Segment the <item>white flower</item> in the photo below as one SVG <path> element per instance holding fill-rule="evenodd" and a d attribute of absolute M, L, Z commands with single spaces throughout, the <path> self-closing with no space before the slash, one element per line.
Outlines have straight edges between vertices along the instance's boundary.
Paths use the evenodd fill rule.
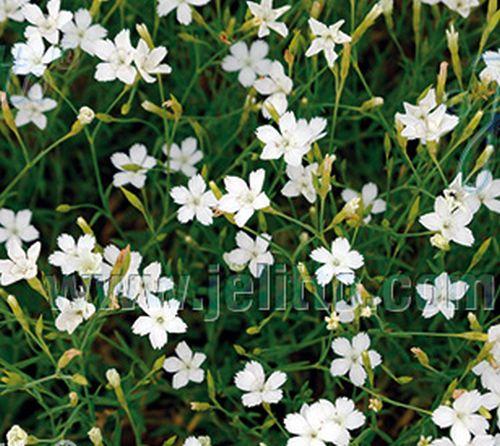
<path fill-rule="evenodd" d="M 279 8 L 273 9 L 273 0 L 261 0 L 260 4 L 251 1 L 247 1 L 247 5 L 254 17 L 254 21 L 259 28 L 258 33 L 258 37 L 261 38 L 270 34 L 271 29 L 283 37 L 288 36 L 288 29 L 285 23 L 276 21 L 286 12 L 290 9 L 291 5 L 284 6 Z"/>
<path fill-rule="evenodd" d="M 417 139 L 424 145 L 429 141 L 438 142 L 440 138 L 451 131 L 457 126 L 459 121 L 458 117 L 446 113 L 446 107 L 444 103 L 437 106 L 435 90 L 431 88 L 424 98 L 415 106 L 404 101 L 405 114 L 396 113 L 396 120 L 405 126 L 401 134 L 404 137 L 410 140 Z"/>
<path fill-rule="evenodd" d="M 270 201 L 266 194 L 262 191 L 265 178 L 265 173 L 264 169 L 259 169 L 250 173 L 249 178 L 249 186 L 243 179 L 233 176 L 228 176 L 224 178 L 224 182 L 227 192 L 219 201 L 219 209 L 223 212 L 235 214 L 234 218 L 238 227 L 243 227 L 252 216 L 256 210 L 264 209 L 270 205 Z"/>
<path fill-rule="evenodd" d="M 314 261 L 325 264 L 316 271 L 316 277 L 319 284 L 323 286 L 331 282 L 334 277 L 343 283 L 348 285 L 354 282 L 355 275 L 354 270 L 361 268 L 364 264 L 364 258 L 358 251 L 352 250 L 349 241 L 345 238 L 337 238 L 332 242 L 330 251 L 323 247 L 313 250 L 310 256 Z"/>
<path fill-rule="evenodd" d="M 154 157 L 148 156 L 146 147 L 141 144 L 134 144 L 130 149 L 128 154 L 121 152 L 116 153 L 111 156 L 111 163 L 121 171 L 113 175 L 113 185 L 116 187 L 121 187 L 127 184 L 131 184 L 135 187 L 140 189 L 144 187 L 146 179 L 146 173 L 156 165 L 156 160 Z"/>
<path fill-rule="evenodd" d="M 443 271 L 435 280 L 433 285 L 424 283 L 416 286 L 417 293 L 426 301 L 425 307 L 422 314 L 424 318 L 430 318 L 441 312 L 447 320 L 452 319 L 455 313 L 455 302 L 463 298 L 470 286 L 465 282 L 459 281 L 452 283 L 447 273 Z"/>
<path fill-rule="evenodd" d="M 272 117 L 267 107 L 271 106 L 275 109 L 279 116 L 282 116 L 286 111 L 288 107 L 287 95 L 291 93 L 293 86 L 293 82 L 291 78 L 286 75 L 283 65 L 278 61 L 273 61 L 266 76 L 255 80 L 254 87 L 258 93 L 268 97 L 264 102 L 262 108 L 262 113 L 265 118 L 269 119 Z"/>
<path fill-rule="evenodd" d="M 363 358 L 363 353 L 367 352 L 369 359 L 371 368 L 374 369 L 383 362 L 379 353 L 373 350 L 369 350 L 370 346 L 370 337 L 365 333 L 358 333 L 352 340 L 352 342 L 345 338 L 337 338 L 332 343 L 332 348 L 334 352 L 343 358 L 333 360 L 330 369 L 332 376 L 342 376 L 348 373 L 350 381 L 356 386 L 362 386 L 365 382 L 367 377 L 367 373 L 364 367 Z"/>
<path fill-rule="evenodd" d="M 178 344 L 175 350 L 178 357 L 169 357 L 164 361 L 163 368 L 170 373 L 174 373 L 173 380 L 173 388 L 178 389 L 186 386 L 190 382 L 201 383 L 204 379 L 204 371 L 200 367 L 206 358 L 205 354 L 197 352 L 193 354 L 187 343 L 183 341 Z"/>
<path fill-rule="evenodd" d="M 118 33 L 113 41 L 107 39 L 97 41 L 94 46 L 94 54 L 103 61 L 96 66 L 95 79 L 101 82 L 107 82 L 117 79 L 126 84 L 133 84 L 135 80 L 137 72 L 132 65 L 136 51 L 133 47 L 130 40 L 130 31 L 124 29 Z"/>
<path fill-rule="evenodd" d="M 121 294 L 132 299 L 130 294 L 131 288 L 131 281 L 139 275 L 139 268 L 142 261 L 142 257 L 140 253 L 131 251 L 129 265 L 127 270 L 121 279 L 119 283 L 115 284 L 114 293 L 115 296 Z M 104 262 L 102 263 L 100 280 L 105 282 L 105 291 L 107 294 L 108 290 L 109 282 L 113 268 L 118 260 L 121 252 L 117 246 L 113 245 L 109 245 L 105 247 L 103 252 Z"/>
<path fill-rule="evenodd" d="M 20 242 L 16 240 L 13 240 L 6 243 L 8 259 L 0 260 L 0 283 L 2 286 L 6 286 L 22 280 L 29 280 L 35 278 L 38 271 L 36 263 L 40 254 L 41 246 L 40 242 L 37 242 L 30 246 L 26 252 L 22 248 Z"/>
<path fill-rule="evenodd" d="M 28 443 L 29 437 L 26 431 L 24 431 L 19 425 L 13 425 L 7 433 L 6 437 L 7 441 L 7 446 L 26 446 Z"/>
<path fill-rule="evenodd" d="M 325 119 L 321 118 L 313 118 L 309 123 L 304 119 L 297 120 L 293 112 L 287 112 L 279 119 L 279 131 L 271 125 L 266 125 L 258 127 L 256 131 L 256 136 L 264 145 L 262 153 L 260 157 L 265 160 L 279 159 L 283 156 L 286 163 L 295 166 L 300 166 L 304 155 L 310 150 L 312 144 L 325 135 L 324 130 L 327 123 Z"/>
<path fill-rule="evenodd" d="M 138 279 L 131 283 L 129 297 L 134 300 L 136 299 L 140 305 L 144 302 L 147 302 L 147 297 L 150 293 L 155 294 L 162 294 L 174 288 L 174 283 L 172 279 L 168 277 L 162 276 L 161 264 L 156 261 L 151 263 L 142 270 L 142 277 L 136 276 L 133 278 Z"/>
<path fill-rule="evenodd" d="M 23 6 L 27 4 L 29 0 L 0 0 L 0 23 L 5 21 L 9 19 L 19 22 L 23 22 L 25 19 L 23 14 L 21 10 Z"/>
<path fill-rule="evenodd" d="M 442 0 L 442 3 L 446 5 L 450 9 L 460 14 L 462 17 L 467 18 L 469 15 L 472 8 L 479 6 L 479 0 Z"/>
<path fill-rule="evenodd" d="M 334 415 L 330 418 L 339 426 L 340 430 L 338 437 L 334 443 L 339 446 L 347 446 L 350 442 L 351 437 L 350 430 L 354 430 L 362 426 L 365 422 L 365 416 L 360 411 L 355 408 L 354 402 L 350 399 L 345 397 L 341 397 L 336 400 L 334 404 Z"/>
<path fill-rule="evenodd" d="M 471 231 L 467 226 L 471 221 L 474 215 L 467 209 L 457 209 L 451 206 L 449 202 L 443 197 L 440 196 L 436 198 L 434 205 L 434 212 L 423 215 L 419 218 L 419 222 L 425 227 L 431 231 L 439 232 L 444 237 L 448 240 L 453 241 L 464 246 L 471 246 L 474 242 L 474 237 Z"/>
<path fill-rule="evenodd" d="M 260 39 L 252 43 L 250 50 L 245 42 L 238 42 L 230 47 L 230 54 L 223 59 L 222 64 L 223 71 L 232 72 L 239 71 L 238 80 L 244 87 L 251 87 L 254 83 L 258 75 L 261 76 L 268 74 L 271 66 L 271 61 L 266 58 L 269 50 L 268 44 Z"/>
<path fill-rule="evenodd" d="M 450 202 L 452 207 L 455 206 L 461 209 L 468 210 L 474 215 L 479 210 L 481 203 L 474 188 L 467 186 L 463 184 L 463 176 L 461 171 L 443 192 L 444 197 Z"/>
<path fill-rule="evenodd" d="M 83 296 L 72 301 L 71 301 L 63 297 L 58 297 L 56 300 L 56 305 L 61 313 L 56 319 L 55 323 L 56 327 L 59 331 L 65 331 L 71 335 L 82 322 L 89 319 L 95 312 L 95 306 L 87 301 Z"/>
<path fill-rule="evenodd" d="M 4 243 L 10 241 L 17 241 L 18 243 L 25 242 L 31 242 L 39 238 L 39 232 L 31 223 L 32 213 L 29 209 L 22 210 L 16 213 L 9 209 L 4 208 L 0 210 L 0 243 Z"/>
<path fill-rule="evenodd" d="M 488 342 L 493 345 L 492 346 L 492 354 L 497 357 L 500 358 L 500 328 L 500 324 L 492 326 L 491 326 L 488 331 Z"/>
<path fill-rule="evenodd" d="M 57 107 L 57 103 L 55 100 L 48 98 L 44 98 L 41 85 L 36 82 L 29 90 L 26 96 L 11 96 L 11 102 L 18 111 L 16 115 L 15 122 L 17 127 L 21 127 L 31 122 L 37 126 L 41 130 L 45 129 L 47 124 L 47 117 L 43 114 Z"/>
<path fill-rule="evenodd" d="M 457 443 L 446 437 L 441 438 L 435 440 L 430 443 L 430 446 L 494 446 L 496 445 L 494 436 L 489 435 L 481 435 L 474 437 L 471 441 L 466 443 L 465 445 Z"/>
<path fill-rule="evenodd" d="M 92 24 L 92 18 L 90 12 L 85 9 L 80 9 L 74 13 L 74 21 L 69 21 L 62 29 L 63 33 L 63 37 L 61 41 L 61 47 L 64 49 L 71 49 L 80 48 L 85 52 L 93 56 L 96 43 L 106 38 L 107 34 L 107 30 L 99 24 Z"/>
<path fill-rule="evenodd" d="M 102 255 L 94 251 L 96 244 L 95 238 L 91 235 L 87 234 L 79 237 L 78 241 L 68 234 L 63 234 L 58 237 L 57 242 L 60 251 L 56 251 L 49 256 L 49 263 L 61 269 L 63 275 L 69 275 L 77 272 L 80 276 L 85 277 L 101 273 L 102 265 Z"/>
<path fill-rule="evenodd" d="M 60 10 L 61 2 L 60 0 L 49 0 L 46 7 L 48 14 L 45 16 L 39 6 L 28 3 L 22 8 L 22 12 L 26 20 L 33 25 L 26 28 L 25 34 L 28 39 L 32 36 L 36 35 L 44 38 L 50 43 L 55 45 L 59 43 L 59 33 L 68 22 L 71 21 L 73 14 L 68 11 Z"/>
<path fill-rule="evenodd" d="M 452 407 L 441 405 L 433 412 L 432 419 L 435 424 L 442 428 L 446 428 L 451 427 L 450 436 L 457 446 L 465 446 L 471 441 L 471 434 L 478 435 L 485 435 L 489 427 L 488 422 L 485 418 L 480 415 L 476 414 L 482 405 L 483 401 L 482 397 L 477 390 L 462 393 L 453 403 Z"/>
<path fill-rule="evenodd" d="M 483 395 L 483 401 L 482 405 L 487 409 L 491 411 L 492 410 L 497 409 L 497 425 L 500 430 L 500 380 L 494 380 L 488 390 L 490 391 Z"/>
<path fill-rule="evenodd" d="M 157 78 L 150 75 L 165 74 L 169 74 L 172 70 L 168 64 L 161 63 L 166 56 L 168 51 L 164 46 L 161 46 L 150 49 L 147 43 L 142 39 L 140 39 L 134 56 L 134 61 L 138 71 L 142 78 L 148 83 L 154 83 Z"/>
<path fill-rule="evenodd" d="M 11 52 L 14 59 L 13 72 L 18 75 L 23 75 L 32 74 L 38 77 L 41 77 L 50 63 L 61 56 L 61 50 L 52 45 L 46 49 L 43 41 L 40 36 L 35 35 L 28 38 L 27 43 L 16 43 L 12 48 Z"/>
<path fill-rule="evenodd" d="M 500 214 L 500 179 L 493 179 L 492 173 L 487 170 L 483 170 L 478 175 L 476 179 L 474 194 L 478 201 L 477 207 L 482 204 L 492 211 Z"/>
<path fill-rule="evenodd" d="M 487 360 L 482 361 L 478 364 L 472 369 L 473 373 L 480 377 L 482 386 L 488 389 L 492 387 L 495 382 L 500 382 L 500 367 L 494 362 L 499 363 L 500 361 L 500 354 L 496 355 L 495 354 L 491 365 Z"/>
<path fill-rule="evenodd" d="M 353 198 L 360 197 L 362 202 L 364 212 L 368 215 L 364 218 L 364 223 L 368 224 L 371 220 L 373 214 L 377 214 L 385 212 L 386 208 L 386 202 L 382 199 L 377 198 L 378 194 L 378 188 L 376 184 L 372 183 L 367 183 L 361 188 L 361 194 L 351 189 L 344 189 L 341 195 L 343 200 L 347 203 L 353 199 Z"/>
<path fill-rule="evenodd" d="M 260 234 L 254 240 L 243 231 L 239 231 L 236 236 L 237 248 L 224 255 L 224 259 L 229 266 L 236 265 L 236 269 L 239 270 L 243 269 L 247 264 L 251 273 L 255 278 L 260 277 L 266 265 L 274 265 L 274 258 L 268 248 L 272 237 L 268 234 Z"/>
<path fill-rule="evenodd" d="M 278 371 L 274 372 L 266 379 L 264 370 L 261 364 L 255 361 L 251 361 L 246 364 L 244 369 L 236 374 L 234 379 L 236 387 L 247 393 L 242 396 L 242 402 L 245 407 L 253 407 L 264 403 L 271 404 L 277 403 L 283 398 L 283 393 L 281 389 L 287 378 L 285 373 Z"/>
<path fill-rule="evenodd" d="M 171 190 L 170 194 L 176 204 L 182 205 L 177 212 L 178 220 L 182 223 L 186 223 L 196 218 L 202 224 L 206 226 L 212 224 L 213 220 L 213 213 L 212 209 L 217 205 L 217 200 L 214 195 L 209 189 L 207 192 L 207 186 L 202 176 L 198 174 L 189 179 L 188 188 L 181 186 L 175 187 Z"/>
<path fill-rule="evenodd" d="M 493 81 L 500 85 L 500 48 L 496 51 L 486 51 L 482 56 L 484 62 L 486 66 L 481 72 L 479 76 L 482 81 L 488 83 Z"/>
<path fill-rule="evenodd" d="M 197 150 L 197 140 L 193 137 L 188 137 L 182 141 L 180 148 L 176 143 L 172 144 L 169 149 L 165 144 L 162 149 L 168 157 L 168 167 L 175 172 L 180 172 L 189 177 L 193 176 L 198 172 L 195 166 L 203 157 L 203 153 L 199 150 Z"/>
<path fill-rule="evenodd" d="M 341 430 L 338 424 L 332 421 L 336 414 L 335 406 L 329 401 L 322 399 L 310 405 L 304 403 L 301 408 L 300 413 L 294 413 L 288 414 L 285 418 L 284 423 L 286 430 L 294 436 L 287 441 L 287 446 L 326 446 L 326 443 L 336 443 L 340 435 Z"/>
<path fill-rule="evenodd" d="M 192 20 L 192 15 L 191 6 L 202 6 L 208 4 L 211 0 L 158 0 L 157 12 L 160 17 L 166 16 L 176 8 L 176 17 L 178 22 L 184 25 L 190 24 Z"/>
<path fill-rule="evenodd" d="M 311 30 L 315 37 L 306 53 L 306 57 L 310 57 L 323 51 L 329 67 L 333 67 L 335 61 L 338 57 L 338 55 L 335 51 L 335 45 L 346 43 L 351 41 L 351 37 L 339 30 L 343 25 L 345 21 L 344 20 L 340 20 L 329 26 L 326 25 L 311 17 L 308 22 Z"/>
<path fill-rule="evenodd" d="M 142 336 L 148 335 L 151 344 L 154 349 L 161 349 L 167 342 L 167 333 L 183 333 L 187 331 L 187 326 L 177 314 L 180 306 L 180 302 L 174 299 L 167 301 L 161 302 L 160 299 L 152 294 L 149 294 L 145 302 L 139 305 L 148 316 L 140 316 L 133 325 L 132 329 L 133 333 Z"/>
<path fill-rule="evenodd" d="M 289 180 L 282 189 L 281 192 L 284 196 L 291 197 L 296 197 L 303 195 L 309 203 L 313 204 L 316 200 L 316 191 L 313 182 L 313 176 L 317 175 L 318 166 L 317 163 L 313 163 L 308 166 L 294 166 L 287 164 L 286 171 Z"/>
<path fill-rule="evenodd" d="M 186 439 L 183 445 L 184 446 L 210 446 L 212 445 L 211 440 L 208 436 L 203 436 L 197 437 L 191 436 Z"/>
<path fill-rule="evenodd" d="M 103 440 L 102 433 L 99 427 L 95 426 L 94 425 L 87 433 L 88 436 L 93 446 L 103 446 Z"/>

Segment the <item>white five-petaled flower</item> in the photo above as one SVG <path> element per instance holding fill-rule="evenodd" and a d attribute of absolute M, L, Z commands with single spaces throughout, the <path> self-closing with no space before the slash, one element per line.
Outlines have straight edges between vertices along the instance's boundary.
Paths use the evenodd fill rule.
<path fill-rule="evenodd" d="M 271 239 L 270 234 L 259 234 L 254 240 L 243 231 L 239 231 L 236 236 L 236 242 L 238 247 L 223 256 L 227 264 L 233 269 L 239 271 L 247 265 L 251 273 L 255 278 L 260 277 L 266 265 L 274 265 L 274 258 L 272 254 L 269 250 L 269 246 Z"/>
<path fill-rule="evenodd" d="M 114 41 L 107 39 L 97 41 L 94 46 L 94 54 L 103 61 L 96 66 L 95 79 L 101 82 L 107 82 L 117 79 L 126 84 L 133 84 L 137 74 L 136 68 L 132 65 L 136 51 L 132 45 L 130 39 L 130 31 L 125 29 L 116 34 Z"/>
<path fill-rule="evenodd" d="M 467 226 L 471 221 L 474 215 L 467 209 L 457 208 L 451 205 L 450 202 L 443 197 L 440 196 L 436 198 L 434 205 L 434 212 L 423 215 L 419 219 L 420 223 L 429 230 L 440 233 L 445 239 L 459 244 L 465 246 L 471 246 L 474 242 L 474 237 L 471 230 Z"/>
<path fill-rule="evenodd" d="M 191 6 L 202 6 L 208 4 L 211 0 L 158 0 L 157 12 L 160 17 L 166 16 L 176 8 L 176 17 L 178 22 L 184 25 L 189 25 L 192 20 L 192 15 Z"/>
<path fill-rule="evenodd" d="M 353 198 L 360 197 L 366 217 L 363 219 L 366 224 L 370 222 L 372 217 L 371 214 L 377 214 L 385 212 L 386 208 L 386 203 L 383 199 L 377 198 L 378 194 L 378 189 L 376 184 L 372 183 L 367 183 L 361 188 L 361 194 L 351 189 L 345 189 L 341 195 L 343 200 L 347 203 L 353 199 Z"/>
<path fill-rule="evenodd" d="M 43 41 L 41 37 L 37 35 L 33 35 L 27 39 L 27 43 L 16 43 L 12 48 L 11 53 L 14 59 L 13 72 L 18 75 L 23 75 L 32 74 L 38 77 L 41 77 L 50 63 L 61 56 L 61 50 L 55 46 L 51 46 L 46 49 Z"/>
<path fill-rule="evenodd" d="M 246 364 L 244 369 L 236 374 L 234 379 L 236 387 L 247 393 L 242 396 L 242 402 L 245 407 L 253 407 L 264 403 L 271 404 L 277 403 L 283 398 L 283 393 L 281 389 L 287 378 L 285 373 L 278 371 L 274 372 L 266 379 L 265 373 L 261 364 L 255 361 L 251 361 Z"/>
<path fill-rule="evenodd" d="M 259 169 L 250 173 L 249 178 L 249 184 L 239 177 L 233 176 L 228 176 L 224 178 L 224 182 L 227 192 L 219 201 L 219 208 L 222 212 L 235 214 L 234 218 L 238 227 L 243 227 L 252 216 L 256 210 L 264 209 L 270 205 L 270 201 L 263 189 L 265 177 L 265 173 L 264 169 Z"/>
<path fill-rule="evenodd" d="M 445 104 L 437 105 L 435 89 L 431 88 L 424 98 L 420 100 L 417 106 L 404 102 L 405 114 L 400 113 L 396 113 L 396 120 L 404 125 L 401 135 L 410 140 L 419 139 L 424 146 L 429 142 L 438 142 L 440 138 L 454 129 L 458 124 L 459 120 L 457 116 L 446 113 L 447 109 Z"/>
<path fill-rule="evenodd" d="M 255 25 L 259 26 L 258 33 L 258 37 L 261 38 L 269 35 L 271 29 L 283 37 L 288 36 L 288 29 L 285 23 L 276 21 L 291 8 L 290 4 L 279 8 L 273 9 L 273 0 L 261 0 L 260 4 L 251 1 L 247 1 L 247 5 L 254 17 Z"/>
<path fill-rule="evenodd" d="M 450 9 L 456 12 L 462 16 L 462 17 L 467 18 L 469 15 L 472 8 L 479 6 L 479 0 L 441 0 L 443 4 L 444 4 Z"/>
<path fill-rule="evenodd" d="M 16 213 L 9 209 L 4 208 L 0 210 L 0 243 L 4 243 L 9 241 L 26 242 L 31 242 L 39 238 L 39 231 L 31 224 L 32 212 L 27 209 L 22 210 Z"/>
<path fill-rule="evenodd" d="M 40 242 L 37 242 L 30 246 L 26 252 L 22 248 L 20 242 L 16 240 L 13 240 L 6 243 L 8 259 L 0 260 L 0 283 L 2 286 L 6 286 L 22 280 L 29 280 L 35 278 L 38 272 L 37 263 L 41 248 Z"/>
<path fill-rule="evenodd" d="M 310 405 L 304 403 L 301 408 L 299 413 L 292 413 L 287 415 L 284 420 L 284 424 L 287 431 L 294 435 L 287 442 L 287 446 L 326 446 L 326 443 L 335 443 L 339 438 L 341 431 L 340 427 L 333 419 L 336 414 L 335 406 L 329 401 L 321 398 L 320 400 Z"/>
<path fill-rule="evenodd" d="M 99 252 L 94 252 L 96 245 L 96 240 L 92 235 L 86 234 L 79 237 L 77 241 L 71 236 L 67 234 L 63 234 L 58 237 L 57 242 L 60 251 L 56 251 L 49 256 L 49 263 L 60 268 L 63 275 L 69 275 L 77 272 L 80 276 L 85 277 L 92 275 L 100 274 L 102 270 L 102 256 Z"/>
<path fill-rule="evenodd" d="M 362 386 L 366 380 L 367 374 L 364 366 L 363 357 L 364 352 L 368 355 L 370 366 L 373 369 L 382 363 L 382 359 L 379 353 L 374 350 L 370 350 L 370 337 L 365 333 L 358 333 L 352 340 L 352 342 L 345 338 L 337 338 L 332 343 L 332 348 L 335 353 L 342 357 L 333 360 L 330 369 L 332 376 L 342 376 L 348 374 L 351 381 L 355 386 Z"/>
<path fill-rule="evenodd" d="M 335 276 L 341 282 L 348 285 L 354 282 L 355 275 L 354 270 L 361 268 L 364 264 L 364 258 L 358 251 L 352 250 L 349 241 L 345 238 L 336 238 L 332 243 L 330 251 L 323 247 L 313 250 L 310 256 L 314 261 L 324 264 L 316 272 L 316 277 L 319 284 L 323 286 L 331 282 Z"/>
<path fill-rule="evenodd" d="M 447 428 L 451 427 L 450 436 L 457 446 L 465 446 L 470 442 L 472 434 L 477 435 L 485 435 L 489 427 L 488 421 L 482 416 L 477 414 L 483 403 L 483 398 L 477 390 L 463 392 L 453 403 L 452 407 L 441 405 L 433 412 L 432 419 L 435 424 L 442 428 Z"/>
<path fill-rule="evenodd" d="M 72 301 L 63 297 L 58 297 L 56 300 L 56 305 L 60 312 L 61 312 L 56 319 L 55 323 L 56 327 L 59 331 L 65 331 L 71 335 L 82 322 L 89 319 L 95 312 L 95 306 L 87 301 L 84 297 L 80 297 Z"/>
<path fill-rule="evenodd" d="M 482 386 L 488 389 L 492 387 L 495 382 L 500 382 L 500 367 L 496 364 L 500 363 L 500 352 L 496 353 L 498 354 L 493 353 L 493 360 L 491 365 L 488 360 L 483 360 L 472 369 L 473 373 L 480 377 L 481 382 Z"/>
<path fill-rule="evenodd" d="M 222 69 L 228 72 L 239 72 L 238 79 L 241 84 L 245 87 L 251 87 L 259 76 L 263 76 L 267 75 L 271 67 L 271 61 L 266 57 L 270 48 L 267 43 L 261 40 L 257 40 L 250 45 L 250 50 L 245 42 L 237 42 L 230 47 L 230 54 L 225 57 L 222 62 Z"/>
<path fill-rule="evenodd" d="M 203 158 L 203 154 L 201 150 L 197 150 L 197 140 L 193 137 L 188 137 L 182 141 L 180 147 L 175 143 L 168 147 L 165 144 L 162 149 L 164 154 L 168 156 L 168 162 L 167 164 L 168 168 L 175 172 L 180 172 L 189 177 L 194 176 L 197 172 L 195 165 Z"/>
<path fill-rule="evenodd" d="M 64 49 L 70 49 L 81 48 L 82 50 L 90 55 L 94 55 L 94 51 L 96 43 L 106 38 L 107 34 L 107 30 L 99 24 L 92 24 L 92 18 L 90 12 L 87 10 L 82 8 L 75 12 L 74 16 L 74 20 L 70 21 L 62 27 L 63 35 L 61 42 L 61 47 Z"/>
<path fill-rule="evenodd" d="M 201 383 L 204 379 L 204 370 L 200 367 L 206 358 L 205 354 L 197 352 L 193 353 L 186 342 L 182 341 L 176 347 L 175 351 L 177 355 L 168 358 L 164 361 L 163 368 L 170 373 L 174 373 L 172 386 L 175 390 L 186 386 L 190 382 Z"/>
<path fill-rule="evenodd" d="M 154 83 L 157 78 L 151 75 L 166 74 L 170 74 L 172 70 L 169 64 L 161 63 L 168 53 L 167 49 L 163 46 L 161 46 L 150 49 L 147 43 L 142 39 L 140 39 L 134 55 L 134 62 L 141 77 L 148 83 Z"/>
<path fill-rule="evenodd" d="M 47 117 L 43 114 L 57 107 L 57 102 L 50 98 L 44 98 L 42 88 L 40 84 L 36 83 L 29 90 L 26 96 L 15 95 L 10 98 L 11 102 L 18 111 L 16 115 L 15 122 L 17 127 L 21 127 L 31 122 L 37 126 L 41 130 L 45 129 L 47 124 Z"/>
<path fill-rule="evenodd" d="M 331 419 L 339 426 L 339 435 L 335 442 L 336 445 L 341 446 L 347 446 L 351 439 L 350 430 L 354 430 L 362 426 L 365 422 L 365 416 L 360 411 L 355 408 L 355 404 L 351 399 L 344 397 L 339 397 L 334 404 L 334 414 Z"/>
<path fill-rule="evenodd" d="M 143 188 L 145 184 L 147 172 L 156 165 L 156 160 L 154 157 L 148 156 L 146 147 L 141 144 L 134 144 L 130 149 L 128 154 L 121 152 L 116 153 L 111 156 L 111 162 L 120 172 L 115 173 L 113 179 L 113 185 L 116 187 L 121 187 L 127 184 L 131 184 L 135 187 L 139 189 Z"/>
<path fill-rule="evenodd" d="M 500 86 L 500 48 L 495 51 L 486 51 L 482 56 L 484 62 L 486 66 L 480 73 L 479 77 L 482 81 L 487 83 L 491 82 L 495 82 Z"/>
<path fill-rule="evenodd" d="M 313 18 L 309 18 L 309 24 L 310 28 L 315 37 L 306 53 L 306 57 L 311 57 L 323 51 L 329 67 L 333 67 L 335 61 L 338 57 L 338 55 L 335 51 L 335 44 L 343 44 L 351 41 L 351 37 L 340 31 L 340 29 L 344 23 L 344 20 L 340 20 L 329 26 L 326 25 Z"/>
<path fill-rule="evenodd" d="M 59 43 L 60 30 L 72 19 L 73 14 L 68 11 L 60 10 L 61 0 L 49 0 L 47 4 L 47 15 L 44 15 L 40 7 L 34 4 L 28 3 L 22 8 L 22 12 L 25 18 L 31 25 L 26 28 L 25 34 L 27 38 L 36 35 L 44 38 L 50 43 L 54 45 Z"/>
<path fill-rule="evenodd" d="M 6 435 L 7 442 L 7 446 L 26 446 L 29 440 L 29 436 L 27 432 L 17 425 L 13 425 Z"/>
<path fill-rule="evenodd" d="M 177 212 L 178 220 L 182 223 L 186 223 L 196 218 L 202 224 L 207 226 L 213 223 L 213 209 L 217 204 L 217 200 L 211 190 L 207 190 L 207 186 L 202 176 L 199 174 L 190 178 L 188 182 L 188 187 L 180 186 L 175 187 L 171 190 L 170 194 L 176 204 L 182 205 Z"/>
<path fill-rule="evenodd" d="M 456 309 L 455 302 L 463 298 L 470 286 L 465 281 L 459 281 L 452 283 L 447 273 L 443 272 L 434 280 L 434 285 L 425 283 L 416 285 L 417 291 L 421 298 L 426 301 L 425 307 L 422 314 L 424 318 L 430 318 L 441 312 L 447 320 L 452 319 Z"/>
<path fill-rule="evenodd" d="M 318 167 L 318 163 L 313 163 L 307 166 L 294 166 L 287 164 L 286 171 L 289 181 L 284 186 L 281 191 L 282 194 L 287 197 L 296 197 L 303 195 L 309 203 L 313 204 L 316 200 L 316 191 L 314 187 L 313 178 L 317 173 Z"/>
<path fill-rule="evenodd" d="M 19 22 L 24 22 L 25 18 L 21 10 L 23 6 L 27 4 L 29 0 L 0 0 L 0 23 L 5 21 L 9 19 Z"/>
<path fill-rule="evenodd" d="M 281 116 L 287 111 L 288 105 L 287 96 L 291 93 L 293 86 L 293 82 L 291 78 L 286 75 L 283 65 L 278 61 L 273 61 L 270 66 L 267 75 L 256 80 L 253 86 L 260 95 L 268 96 L 262 105 L 262 113 L 265 118 L 270 119 L 271 115 L 269 108 L 271 105 L 278 115 Z"/>
<path fill-rule="evenodd" d="M 288 112 L 279 118 L 279 131 L 271 125 L 266 125 L 258 127 L 256 131 L 256 136 L 264 145 L 261 155 L 261 159 L 268 160 L 278 159 L 283 156 L 286 163 L 293 166 L 300 166 L 304 155 L 310 150 L 312 144 L 316 141 L 320 139 L 325 135 L 324 131 L 327 121 L 323 118 L 313 118 L 309 123 L 304 119 L 297 120 L 293 112 Z"/>
<path fill-rule="evenodd" d="M 166 333 L 183 333 L 187 331 L 187 326 L 179 316 L 177 315 L 180 307 L 180 302 L 174 299 L 162 302 L 160 299 L 152 294 L 149 294 L 145 302 L 139 304 L 147 316 L 140 316 L 135 322 L 132 327 L 133 333 L 142 336 L 149 336 L 150 343 L 154 349 L 159 349 L 166 345 L 168 338 Z"/>

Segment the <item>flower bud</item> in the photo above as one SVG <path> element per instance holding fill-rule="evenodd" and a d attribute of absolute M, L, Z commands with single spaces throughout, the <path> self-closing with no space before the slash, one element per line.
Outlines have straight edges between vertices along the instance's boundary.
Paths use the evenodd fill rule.
<path fill-rule="evenodd" d="M 119 374 L 118 371 L 114 368 L 106 370 L 106 378 L 110 386 L 115 389 L 121 386 L 121 379 Z"/>
<path fill-rule="evenodd" d="M 374 97 L 370 99 L 363 102 L 360 108 L 361 111 L 364 112 L 368 111 L 381 106 L 384 104 L 384 99 L 381 97 Z"/>
<path fill-rule="evenodd" d="M 152 38 L 147 27 L 143 22 L 142 24 L 138 24 L 136 25 L 136 29 L 139 35 L 147 44 L 150 49 L 153 49 L 154 47 L 153 39 Z"/>
<path fill-rule="evenodd" d="M 78 394 L 75 392 L 70 392 L 69 394 L 70 406 L 75 408 L 78 403 Z"/>
<path fill-rule="evenodd" d="M 103 442 L 101 430 L 97 427 L 92 427 L 88 432 L 88 436 L 93 446 L 102 446 Z"/>
<path fill-rule="evenodd" d="M 82 353 L 81 351 L 73 348 L 64 352 L 60 358 L 57 365 L 58 369 L 61 370 L 65 368 L 74 358 L 81 355 Z"/>
<path fill-rule="evenodd" d="M 8 446 L 23 446 L 28 444 L 29 437 L 26 431 L 24 431 L 19 425 L 13 425 L 7 433 L 6 437 Z"/>
<path fill-rule="evenodd" d="M 190 406 L 191 410 L 198 412 L 202 412 L 207 411 L 211 409 L 211 405 L 209 403 L 203 402 L 191 402 Z"/>
<path fill-rule="evenodd" d="M 87 125 L 91 123 L 94 119 L 95 117 L 95 113 L 90 107 L 86 106 L 82 106 L 79 110 L 79 115 L 78 113 L 77 120 L 83 125 Z"/>
<path fill-rule="evenodd" d="M 443 251 L 449 251 L 450 249 L 449 240 L 445 238 L 442 234 L 438 233 L 430 237 L 430 241 L 431 245 Z"/>
<path fill-rule="evenodd" d="M 380 3 L 376 3 L 365 17 L 358 27 L 355 30 L 352 35 L 352 45 L 354 45 L 362 36 L 367 30 L 369 28 L 373 25 L 379 16 L 383 13 L 383 9 Z"/>
<path fill-rule="evenodd" d="M 487 145 L 476 161 L 473 171 L 477 171 L 481 169 L 486 165 L 493 154 L 494 152 L 494 146 L 492 145 Z"/>
<path fill-rule="evenodd" d="M 370 398 L 369 400 L 369 404 L 368 408 L 376 413 L 381 411 L 383 407 L 383 404 L 381 400 L 377 398 Z"/>

